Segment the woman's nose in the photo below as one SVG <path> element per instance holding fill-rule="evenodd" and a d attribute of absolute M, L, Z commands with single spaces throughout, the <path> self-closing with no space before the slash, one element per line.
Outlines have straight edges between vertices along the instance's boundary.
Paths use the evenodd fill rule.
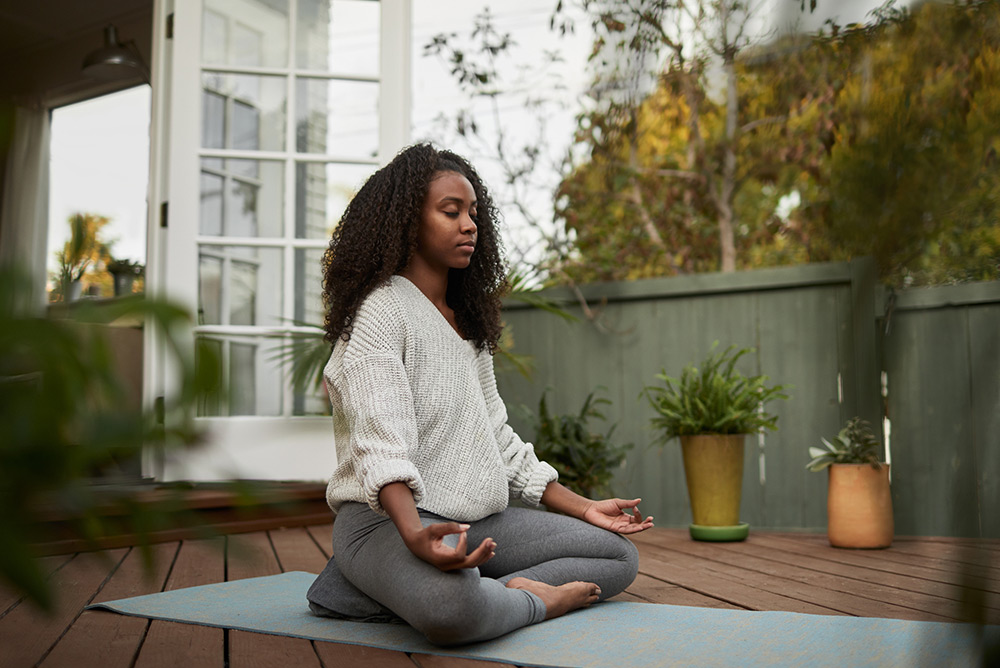
<path fill-rule="evenodd" d="M 476 223 L 470 214 L 467 214 L 461 217 L 462 224 L 461 231 L 464 233 L 468 233 L 472 234 L 476 233 L 477 229 Z"/>

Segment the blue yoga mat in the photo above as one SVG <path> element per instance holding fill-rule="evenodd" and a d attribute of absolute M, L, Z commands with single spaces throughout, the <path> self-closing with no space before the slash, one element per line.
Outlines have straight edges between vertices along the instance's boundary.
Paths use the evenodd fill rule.
<path fill-rule="evenodd" d="M 494 640 L 456 648 L 438 648 L 407 625 L 348 622 L 314 616 L 308 610 L 305 594 L 315 575 L 298 571 L 283 574 L 196 587 L 90 605 L 87 609 L 102 608 L 128 615 L 403 651 L 481 659 L 527 666 L 570 668 L 609 666 L 616 668 L 649 668 L 661 666 L 872 666 L 979 666 L 983 643 L 1000 644 L 1000 627 L 776 612 L 757 612 L 609 601 L 522 629 Z"/>

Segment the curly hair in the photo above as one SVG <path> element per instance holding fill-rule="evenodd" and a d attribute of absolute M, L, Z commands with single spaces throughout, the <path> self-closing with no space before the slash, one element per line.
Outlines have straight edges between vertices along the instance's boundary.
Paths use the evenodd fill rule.
<path fill-rule="evenodd" d="M 327 309 L 324 324 L 325 340 L 334 345 L 338 339 L 349 340 L 357 310 L 370 292 L 406 267 L 416 246 L 423 205 L 431 182 L 440 171 L 456 172 L 469 179 L 477 199 L 477 240 L 469 267 L 450 270 L 446 297 L 448 305 L 454 310 L 456 322 L 463 336 L 473 341 L 479 350 L 488 349 L 491 354 L 495 352 L 501 331 L 501 297 L 508 286 L 499 229 L 499 214 L 484 183 L 469 162 L 450 151 L 438 149 L 429 144 L 417 144 L 404 149 L 389 163 L 370 176 L 349 204 L 335 229 L 322 261 L 324 305 Z"/>

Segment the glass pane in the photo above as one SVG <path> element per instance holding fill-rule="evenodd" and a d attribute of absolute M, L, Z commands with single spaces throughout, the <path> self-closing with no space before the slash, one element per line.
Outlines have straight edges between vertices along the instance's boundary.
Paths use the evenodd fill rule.
<path fill-rule="evenodd" d="M 279 248 L 267 248 L 236 246 L 218 246 L 201 244 L 199 254 L 199 281 L 200 289 L 199 312 L 199 323 L 206 325 L 238 325 L 275 326 L 284 324 L 282 316 L 282 301 L 283 251 Z"/>
<path fill-rule="evenodd" d="M 288 65 L 288 40 L 289 12 L 287 0 L 205 0 L 202 24 L 202 53 L 203 63 L 210 65 L 256 66 L 281 67 Z"/>
<path fill-rule="evenodd" d="M 271 339 L 262 337 L 203 335 L 198 337 L 196 353 L 199 357 L 210 355 L 219 361 L 219 376 L 216 380 L 220 389 L 219 393 L 203 399 L 199 402 L 198 416 L 225 416 L 248 415 L 276 416 L 281 414 L 283 397 L 285 390 L 278 354 L 278 345 Z"/>
<path fill-rule="evenodd" d="M 198 417 L 207 416 L 216 416 L 223 415 L 223 403 L 225 399 L 225 387 L 221 382 L 221 377 L 212 378 L 215 391 L 202 394 L 198 397 L 197 413 Z M 220 365 L 223 358 L 223 345 L 222 341 L 205 337 L 197 337 L 195 349 L 195 364 L 200 369 L 204 369 L 206 357 L 214 362 L 213 367 Z"/>
<path fill-rule="evenodd" d="M 218 257 L 202 254 L 199 258 L 199 311 L 198 324 L 219 324 L 221 320 L 221 292 L 222 260 Z"/>
<path fill-rule="evenodd" d="M 379 72 L 379 41 L 380 3 L 369 0 L 300 0 L 298 4 L 296 54 L 296 65 L 301 69 L 321 70 L 344 74 L 377 76 Z"/>
<path fill-rule="evenodd" d="M 322 299 L 322 269 L 321 264 L 325 249 L 296 249 L 295 254 L 294 318 L 297 324 L 306 324 L 322 327 L 325 314 Z"/>
<path fill-rule="evenodd" d="M 201 205 L 199 231 L 201 235 L 239 237 L 283 237 L 284 180 L 282 163 L 278 161 L 203 158 L 202 163 L 201 186 Z"/>
<path fill-rule="evenodd" d="M 327 163 L 296 163 L 296 238 L 328 239 L 350 201 L 376 167 L 375 166 Z"/>
<path fill-rule="evenodd" d="M 203 97 L 202 142 L 204 148 L 235 148 L 247 150 L 258 150 L 279 151 L 284 149 L 284 135 L 286 108 L 285 77 L 206 72 L 202 74 L 204 93 Z"/>
<path fill-rule="evenodd" d="M 379 83 L 299 78 L 297 84 L 296 148 L 299 152 L 316 153 L 325 153 L 349 157 L 376 158 L 378 146 L 378 105 Z"/>
<path fill-rule="evenodd" d="M 203 114 L 202 145 L 207 148 L 225 148 L 225 129 L 226 121 L 225 106 L 226 100 L 225 96 L 204 89 L 203 94 Z"/>
<path fill-rule="evenodd" d="M 201 175 L 200 215 L 199 234 L 216 236 L 222 234 L 223 228 L 223 200 L 224 178 L 216 174 L 203 171 Z"/>

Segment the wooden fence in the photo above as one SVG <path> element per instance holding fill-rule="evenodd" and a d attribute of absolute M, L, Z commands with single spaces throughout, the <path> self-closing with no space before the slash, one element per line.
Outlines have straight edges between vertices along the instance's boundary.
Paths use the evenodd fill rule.
<path fill-rule="evenodd" d="M 653 447 L 652 410 L 638 395 L 662 369 L 676 377 L 686 364 L 701 361 L 715 343 L 755 349 L 745 360 L 744 372 L 766 373 L 773 382 L 789 385 L 791 398 L 768 407 L 779 415 L 779 432 L 747 438 L 742 518 L 758 528 L 824 530 L 826 475 L 806 471 L 807 448 L 834 434 L 847 419 L 858 414 L 879 426 L 886 407 L 892 422 L 890 438 L 897 534 L 1000 537 L 1000 482 L 1000 334 L 1000 283 L 909 291 L 892 297 L 876 284 L 873 262 L 866 259 L 855 262 L 591 285 L 581 290 L 590 307 L 600 313 L 595 323 L 586 319 L 568 290 L 549 290 L 545 296 L 561 301 L 582 321 L 573 323 L 511 301 L 504 312 L 517 353 L 533 356 L 535 368 L 531 381 L 513 372 L 500 373 L 498 381 L 514 426 L 527 440 L 534 436 L 530 416 L 547 387 L 551 411 L 577 412 L 589 392 L 603 386 L 600 394 L 613 402 L 606 412 L 618 440 L 635 444 L 615 479 L 616 493 L 643 497 L 642 508 L 663 526 L 684 526 L 691 520 L 678 444 Z M 888 382 L 888 401 L 881 394 L 883 369 Z"/>

